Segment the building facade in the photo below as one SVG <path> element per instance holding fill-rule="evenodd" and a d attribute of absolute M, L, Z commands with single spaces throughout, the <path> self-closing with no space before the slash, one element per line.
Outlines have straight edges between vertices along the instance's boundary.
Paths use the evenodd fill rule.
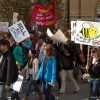
<path fill-rule="evenodd" d="M 98 7 L 98 5 L 100 1 L 100 0 L 70 0 L 70 14 L 71 20 L 75 19 L 79 19 L 77 18 L 84 20 L 93 20 L 94 21 L 97 16 L 98 12 L 97 13 L 98 10 L 96 9 L 100 9 L 99 6 L 100 8 L 100 4 Z"/>
<path fill-rule="evenodd" d="M 95 21 L 100 21 L 100 0 L 62 0 L 63 5 L 64 4 L 63 8 L 65 12 L 63 16 L 63 18 L 67 24 L 70 24 L 70 21 L 75 20 L 80 20 Z"/>
<path fill-rule="evenodd" d="M 62 17 L 61 16 L 59 20 L 57 20 L 58 22 L 63 24 L 67 27 L 71 20 L 85 20 L 96 21 L 94 20 L 100 21 L 100 0 L 62 0 L 61 7 L 62 10 L 63 8 L 63 11 L 61 11 Z M 33 3 L 31 2 L 35 0 L 0 0 L 0 22 L 10 22 L 8 23 L 12 24 L 13 12 L 16 12 L 20 14 L 19 19 L 24 20 L 26 22 L 28 22 L 28 20 L 31 14 Z M 58 11 L 57 11 L 58 13 L 60 12 Z"/>

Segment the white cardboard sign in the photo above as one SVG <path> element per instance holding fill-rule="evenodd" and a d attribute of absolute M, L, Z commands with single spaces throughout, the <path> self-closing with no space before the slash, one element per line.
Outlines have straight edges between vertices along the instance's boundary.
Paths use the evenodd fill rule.
<path fill-rule="evenodd" d="M 54 41 L 60 43 L 66 43 L 68 40 L 66 36 L 64 34 L 60 29 L 54 34 L 51 32 L 49 28 L 47 30 L 47 35 Z"/>
<path fill-rule="evenodd" d="M 8 32 L 9 24 L 9 22 L 0 22 L 0 31 L 4 32 Z"/>
<path fill-rule="evenodd" d="M 11 33 L 16 42 L 21 42 L 27 38 L 31 36 L 30 35 L 26 28 L 22 22 L 23 21 L 18 21 L 20 22 L 17 22 L 11 26 L 10 25 L 9 30 Z"/>
<path fill-rule="evenodd" d="M 77 25 L 77 21 L 71 21 L 71 41 L 75 41 L 75 37 Z"/>
<path fill-rule="evenodd" d="M 20 92 L 21 90 L 24 77 L 20 75 L 18 75 L 18 77 L 17 81 L 13 84 L 12 83 L 11 88 L 15 91 Z"/>
<path fill-rule="evenodd" d="M 75 43 L 89 45 L 96 46 L 100 46 L 100 23 L 96 22 L 84 21 L 77 21 L 77 27 L 75 37 Z"/>
<path fill-rule="evenodd" d="M 19 14 L 15 12 L 13 12 L 13 24 L 15 24 L 18 20 L 18 16 Z"/>

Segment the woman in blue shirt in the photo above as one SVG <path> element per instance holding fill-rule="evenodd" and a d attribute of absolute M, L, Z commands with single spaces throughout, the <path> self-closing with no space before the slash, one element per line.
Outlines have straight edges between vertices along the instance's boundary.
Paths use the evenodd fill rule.
<path fill-rule="evenodd" d="M 56 81 L 56 60 L 54 56 L 53 57 L 54 53 L 54 48 L 51 44 L 47 44 L 44 49 L 44 56 L 42 60 L 42 63 L 38 74 L 36 79 L 39 80 L 37 79 L 41 79 L 42 80 L 42 84 L 41 89 L 45 97 L 45 100 L 55 100 L 55 97 L 51 94 L 51 90 L 54 85 L 55 85 Z"/>

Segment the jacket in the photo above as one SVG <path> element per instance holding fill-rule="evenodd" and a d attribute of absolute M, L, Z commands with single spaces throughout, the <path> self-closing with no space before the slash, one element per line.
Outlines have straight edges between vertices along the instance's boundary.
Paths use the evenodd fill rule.
<path fill-rule="evenodd" d="M 49 57 L 46 64 L 45 73 L 44 72 L 44 57 L 43 58 L 41 66 L 39 70 L 39 72 L 37 76 L 37 79 L 42 79 L 43 77 L 44 76 L 44 81 L 47 82 L 55 83 L 56 81 L 56 61 L 55 57 L 51 56 L 52 57 Z M 43 72 L 44 74 L 43 76 Z"/>
<path fill-rule="evenodd" d="M 31 70 L 32 70 L 33 79 L 36 79 L 39 69 L 39 61 L 36 57 L 33 61 Z M 29 69 L 28 62 L 26 66 L 22 71 L 22 72 L 26 77 L 27 80 L 29 77 L 29 73 L 30 67 Z"/>
<path fill-rule="evenodd" d="M 13 51 L 13 54 L 15 58 L 16 62 L 17 62 L 21 65 L 19 66 L 23 66 L 22 55 L 23 55 L 22 48 L 21 46 L 16 46 Z"/>
<path fill-rule="evenodd" d="M 96 62 L 97 63 L 93 65 L 92 62 L 92 58 L 90 59 L 89 68 L 89 73 L 91 78 L 100 78 L 100 59 Z"/>
<path fill-rule="evenodd" d="M 3 52 L 3 57 L 1 62 L 0 63 L 0 82 L 4 82 L 2 83 L 6 84 L 10 86 L 10 84 L 11 84 L 13 80 L 14 71 L 13 67 L 14 68 L 16 64 L 16 62 L 13 55 L 8 51 L 4 53 Z"/>

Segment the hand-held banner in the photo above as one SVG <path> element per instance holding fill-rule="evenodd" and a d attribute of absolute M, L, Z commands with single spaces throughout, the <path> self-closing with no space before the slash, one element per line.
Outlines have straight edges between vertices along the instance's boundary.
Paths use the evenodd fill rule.
<path fill-rule="evenodd" d="M 84 21 L 77 21 L 77 25 L 75 37 L 75 43 L 87 45 L 98 46 L 100 46 L 100 23 L 96 22 Z"/>
<path fill-rule="evenodd" d="M 75 37 L 77 25 L 77 21 L 71 21 L 71 41 L 75 41 Z"/>
<path fill-rule="evenodd" d="M 60 43 L 67 43 L 68 39 L 60 29 L 54 34 L 51 32 L 49 28 L 47 30 L 47 34 L 49 37 L 50 38 L 55 42 Z"/>
<path fill-rule="evenodd" d="M 23 21 L 18 21 L 20 22 L 17 22 L 11 26 L 10 25 L 9 30 L 11 33 L 16 42 L 21 42 L 27 38 L 31 36 L 30 35 L 26 28 L 22 22 Z"/>
<path fill-rule="evenodd" d="M 0 31 L 3 32 L 8 32 L 9 22 L 0 22 Z"/>
<path fill-rule="evenodd" d="M 31 21 L 34 20 L 35 20 L 38 27 L 44 26 L 42 27 L 48 26 L 55 25 L 56 21 L 56 16 L 55 9 L 55 5 L 56 1 L 54 0 L 53 0 L 51 5 L 47 6 L 43 6 L 36 4 L 34 5 L 34 9 L 32 13 Z"/>

